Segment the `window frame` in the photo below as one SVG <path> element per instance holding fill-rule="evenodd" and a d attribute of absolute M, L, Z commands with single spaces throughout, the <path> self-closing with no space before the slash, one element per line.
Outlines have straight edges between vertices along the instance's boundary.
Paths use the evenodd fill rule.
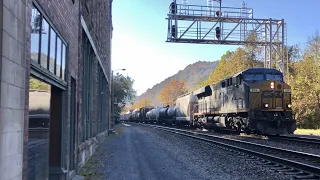
<path fill-rule="evenodd" d="M 62 77 L 62 64 L 61 65 L 60 70 L 60 75 L 58 76 L 56 75 L 57 55 L 57 39 L 58 37 L 61 41 L 61 60 L 60 58 L 61 64 L 62 62 L 62 54 L 63 56 L 62 49 L 63 45 L 65 45 L 66 49 L 65 58 L 65 67 L 67 67 L 68 61 L 68 51 L 69 45 L 66 41 L 62 35 L 55 26 L 50 19 L 43 10 L 39 4 L 35 1 L 33 1 L 31 5 L 33 10 L 34 7 L 40 14 L 40 26 L 42 29 L 42 24 L 43 18 L 46 20 L 49 26 L 49 30 L 48 47 L 49 47 L 48 51 L 47 66 L 45 69 L 49 71 L 45 73 L 49 73 L 48 72 L 57 77 L 62 81 L 66 81 L 66 77 L 67 72 L 65 69 L 64 76 L 65 77 L 63 80 Z M 55 53 L 55 57 L 54 72 L 51 72 L 50 69 L 50 58 L 51 34 L 51 28 L 56 34 L 55 42 L 56 46 L 54 51 Z M 38 53 L 37 66 L 41 67 L 41 58 L 40 60 L 41 53 L 42 35 L 40 32 L 39 36 Z"/>
<path fill-rule="evenodd" d="M 41 45 L 41 35 L 39 32 L 38 39 L 38 48 L 37 46 L 38 52 L 38 56 L 36 61 L 33 62 L 38 62 L 36 63 L 40 64 L 40 55 L 39 53 L 41 49 L 40 47 Z M 39 25 L 41 27 L 42 27 L 41 16 L 41 11 L 33 4 L 31 5 L 34 6 L 37 11 L 37 14 L 38 12 L 40 16 Z M 33 7 L 31 9 L 31 22 L 32 20 L 32 13 Z M 32 25 L 30 21 L 31 29 L 31 34 L 32 32 Z M 32 36 L 30 40 L 30 46 L 31 44 Z M 31 52 L 31 46 L 30 48 L 30 54 Z M 29 59 L 32 61 L 32 58 Z"/>

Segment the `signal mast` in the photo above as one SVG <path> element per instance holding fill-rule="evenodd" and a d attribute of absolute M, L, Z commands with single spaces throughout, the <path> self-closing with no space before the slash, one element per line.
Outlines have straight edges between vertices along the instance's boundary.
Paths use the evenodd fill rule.
<path fill-rule="evenodd" d="M 243 2 L 241 8 L 231 7 L 222 7 L 222 0 L 207 0 L 207 6 L 195 5 L 189 5 L 187 0 L 182 0 L 182 4 L 177 4 L 175 0 L 170 5 L 166 20 L 168 20 L 168 30 L 166 42 L 173 43 L 184 43 L 207 44 L 234 45 L 253 45 L 262 47 L 262 55 L 264 55 L 264 68 L 275 68 L 279 70 L 284 74 L 284 70 L 285 46 L 287 41 L 286 34 L 286 25 L 283 19 L 275 19 L 269 18 L 267 19 L 254 17 L 252 8 L 247 8 L 247 4 Z M 289 62 L 287 58 L 285 62 Z"/>

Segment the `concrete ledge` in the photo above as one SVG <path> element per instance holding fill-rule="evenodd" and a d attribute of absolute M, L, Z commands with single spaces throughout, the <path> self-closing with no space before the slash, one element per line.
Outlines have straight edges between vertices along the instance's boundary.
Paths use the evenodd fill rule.
<path fill-rule="evenodd" d="M 108 136 L 108 132 L 107 130 L 105 131 L 100 133 L 96 135 L 96 136 L 85 141 L 78 145 L 78 160 L 77 169 L 79 170 L 86 164 L 88 160 L 95 152 L 97 148 L 100 144 L 102 142 L 104 142 L 105 138 L 106 137 Z"/>

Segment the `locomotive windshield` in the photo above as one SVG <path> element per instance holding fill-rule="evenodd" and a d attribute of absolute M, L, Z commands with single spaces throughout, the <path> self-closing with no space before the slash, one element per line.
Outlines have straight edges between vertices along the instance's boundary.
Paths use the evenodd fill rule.
<path fill-rule="evenodd" d="M 266 80 L 272 80 L 281 81 L 282 83 L 283 79 L 283 76 L 281 75 L 267 74 L 266 75 Z"/>
<path fill-rule="evenodd" d="M 250 81 L 248 82 L 252 81 L 251 82 L 264 80 L 264 75 L 262 74 L 246 74 L 245 76 L 244 74 L 244 80 L 246 81 Z"/>
<path fill-rule="evenodd" d="M 283 82 L 283 76 L 279 74 L 244 74 L 244 81 L 251 83 L 257 82 L 258 81 L 269 80 L 273 80 Z"/>

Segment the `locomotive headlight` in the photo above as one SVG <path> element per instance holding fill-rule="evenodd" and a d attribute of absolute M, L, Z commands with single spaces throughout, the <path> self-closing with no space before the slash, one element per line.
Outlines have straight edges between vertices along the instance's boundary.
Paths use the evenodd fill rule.
<path fill-rule="evenodd" d="M 272 83 L 270 85 L 273 90 L 274 88 L 274 84 L 275 86 L 274 82 L 270 82 Z"/>
<path fill-rule="evenodd" d="M 264 108 L 268 108 L 268 104 L 263 105 L 266 107 Z"/>
<path fill-rule="evenodd" d="M 287 105 L 289 109 L 290 108 L 293 106 L 290 104 Z"/>

